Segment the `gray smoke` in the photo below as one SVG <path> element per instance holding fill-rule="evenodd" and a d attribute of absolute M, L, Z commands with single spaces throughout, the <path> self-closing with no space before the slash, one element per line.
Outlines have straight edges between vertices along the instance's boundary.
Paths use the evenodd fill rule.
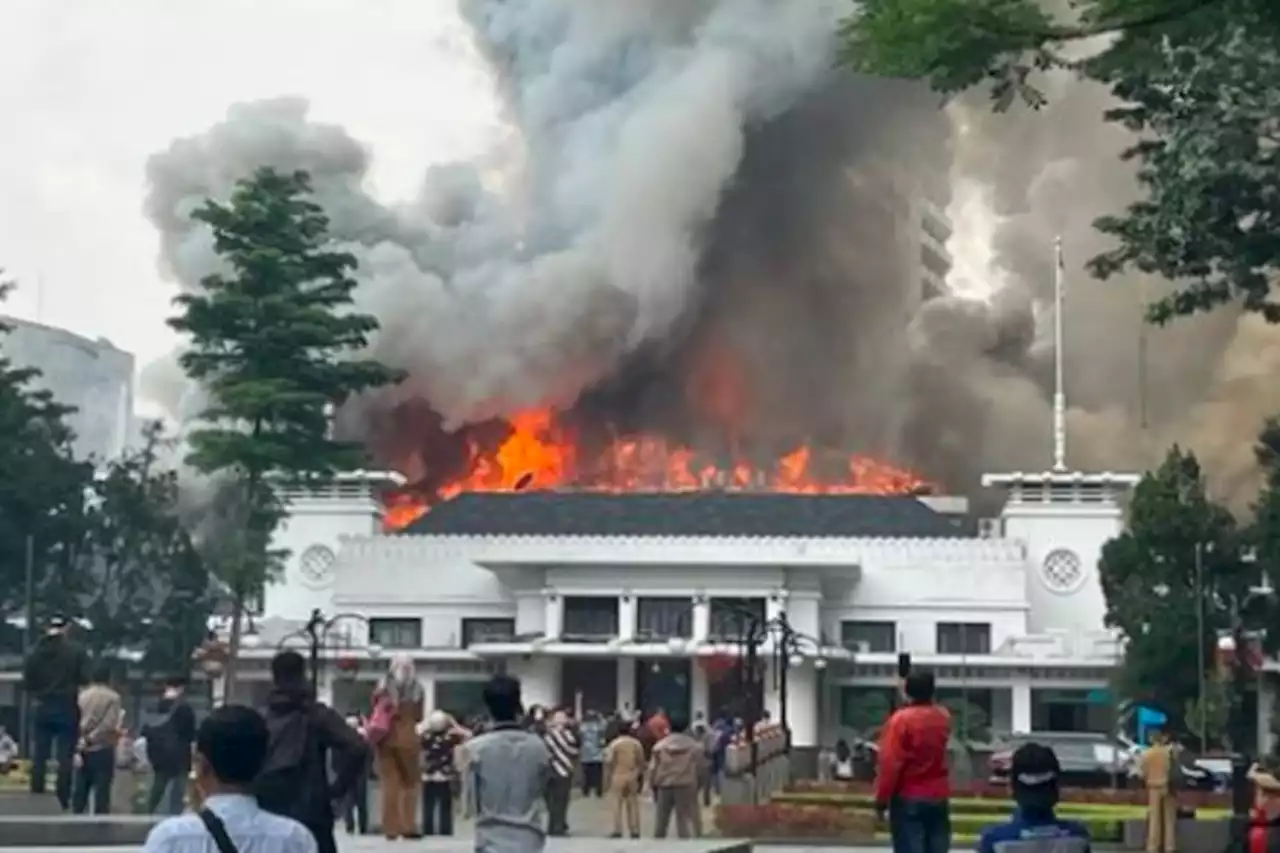
<path fill-rule="evenodd" d="M 1049 346 L 1044 337 L 1053 235 L 1065 236 L 1071 272 L 1068 339 L 1073 463 L 1121 469 L 1143 464 L 1171 438 L 1201 441 L 1233 488 L 1246 484 L 1246 455 L 1260 415 L 1280 399 L 1257 382 L 1280 358 L 1271 330 L 1240 326 L 1226 313 L 1149 336 L 1143 395 L 1138 354 L 1140 288 L 1133 281 L 1089 282 L 1080 266 L 1100 245 L 1089 223 L 1135 193 L 1131 170 L 1113 157 L 1126 140 L 1100 121 L 1105 97 L 1082 84 L 1060 79 L 1046 114 L 991 116 L 984 103 L 962 103 L 943 114 L 935 97 L 913 85 L 851 78 L 832 69 L 834 25 L 849 6 L 842 0 L 626 0 L 459 0 L 518 143 L 471 163 L 431 167 L 415 204 L 389 209 L 363 190 L 370 154 L 339 127 L 308 121 L 306 101 L 292 98 L 232 106 L 225 121 L 158 154 L 150 162 L 147 213 L 162 235 L 162 267 L 185 289 L 217 267 L 207 234 L 189 221 L 191 208 L 263 165 L 310 171 L 335 233 L 361 259 L 358 304 L 383 322 L 372 352 L 411 374 L 404 386 L 348 408 L 344 416 L 376 442 L 391 431 L 391 406 L 413 398 L 427 400 L 449 429 L 543 403 L 699 440 L 699 404 L 686 401 L 688 379 L 711 350 L 729 352 L 746 377 L 750 399 L 731 414 L 754 444 L 775 450 L 801 441 L 892 456 L 958 488 L 969 489 L 981 471 L 997 468 L 1043 469 L 1049 463 Z M 953 293 L 922 303 L 912 215 L 889 209 L 921 197 L 949 205 L 956 227 Z M 156 366 L 143 380 L 184 416 L 199 404 L 166 366 Z M 1264 352 L 1244 344 L 1245 334 L 1271 341 Z"/>

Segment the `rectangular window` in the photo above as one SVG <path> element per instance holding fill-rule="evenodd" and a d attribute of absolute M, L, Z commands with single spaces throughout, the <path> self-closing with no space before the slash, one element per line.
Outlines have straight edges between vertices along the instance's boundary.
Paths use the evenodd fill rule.
<path fill-rule="evenodd" d="M 874 621 L 842 620 L 840 624 L 842 647 L 856 652 L 860 651 L 872 653 L 891 653 L 896 651 L 897 630 L 895 621 Z"/>
<path fill-rule="evenodd" d="M 369 636 L 372 643 L 387 649 L 410 649 L 422 647 L 422 620 L 418 618 L 371 618 L 369 622 Z"/>
<path fill-rule="evenodd" d="M 744 639 L 750 631 L 764 623 L 766 618 L 766 600 L 762 598 L 712 598 L 709 607 L 709 639 L 716 641 L 731 641 Z"/>
<path fill-rule="evenodd" d="M 563 598 L 563 608 L 561 638 L 567 641 L 593 642 L 604 641 L 617 637 L 619 632 L 619 605 L 617 597 L 593 597 L 571 596 Z"/>
<path fill-rule="evenodd" d="M 663 641 L 673 637 L 690 638 L 692 634 L 692 625 L 693 603 L 691 597 L 652 597 L 637 599 L 636 610 L 636 639 L 641 642 Z"/>
<path fill-rule="evenodd" d="M 491 643 L 510 642 L 515 638 L 515 618 L 463 618 L 461 631 L 463 648 L 479 643 Z"/>
<path fill-rule="evenodd" d="M 943 622 L 936 625 L 936 650 L 938 654 L 967 655 L 986 655 L 991 653 L 991 627 L 989 623 L 959 623 Z"/>

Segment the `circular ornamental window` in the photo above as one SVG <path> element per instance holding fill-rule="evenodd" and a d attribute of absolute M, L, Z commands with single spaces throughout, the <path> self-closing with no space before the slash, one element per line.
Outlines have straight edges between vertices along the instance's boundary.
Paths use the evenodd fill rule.
<path fill-rule="evenodd" d="M 304 581 L 312 585 L 320 585 L 330 580 L 336 558 L 334 551 L 325 545 L 317 544 L 308 547 L 300 556 L 299 567 Z"/>
<path fill-rule="evenodd" d="M 1046 555 L 1041 568 L 1041 577 L 1046 587 L 1053 592 L 1066 593 L 1075 591 L 1084 581 L 1084 567 L 1081 558 L 1073 551 L 1066 549 L 1055 549 Z"/>

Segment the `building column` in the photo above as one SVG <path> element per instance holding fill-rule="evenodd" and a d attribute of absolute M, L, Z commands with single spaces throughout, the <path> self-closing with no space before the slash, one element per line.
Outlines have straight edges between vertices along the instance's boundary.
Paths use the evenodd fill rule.
<path fill-rule="evenodd" d="M 1015 682 L 1011 689 L 1011 732 L 1017 734 L 1023 734 L 1032 732 L 1032 700 L 1030 683 L 1025 682 Z"/>
<path fill-rule="evenodd" d="M 700 664 L 700 658 L 695 651 L 690 657 L 690 691 L 691 719 L 697 719 L 700 712 L 705 720 L 710 721 L 711 716 L 709 705 L 709 682 L 706 669 Z"/>
<path fill-rule="evenodd" d="M 636 703 L 635 689 L 636 667 L 636 659 L 628 656 L 619 656 L 617 660 L 617 689 L 616 710 L 634 710 Z"/>
<path fill-rule="evenodd" d="M 316 701 L 333 708 L 334 690 L 334 676 L 333 669 L 327 661 L 322 659 L 318 662 L 319 670 L 319 675 L 317 679 L 317 690 Z"/>
<path fill-rule="evenodd" d="M 559 658 L 526 656 L 514 659 L 508 662 L 508 671 L 520 680 L 522 700 L 526 709 L 536 705 L 547 707 L 553 707 L 559 704 Z"/>
<path fill-rule="evenodd" d="M 634 641 L 636 630 L 636 600 L 634 596 L 625 593 L 619 599 L 619 622 L 618 639 L 624 643 Z"/>
<path fill-rule="evenodd" d="M 543 592 L 545 607 L 544 636 L 549 639 L 559 639 L 562 633 L 563 615 L 563 598 L 553 590 L 548 589 Z"/>
<path fill-rule="evenodd" d="M 792 745 L 796 747 L 816 747 L 820 745 L 820 717 L 821 697 L 819 693 L 820 680 L 817 672 L 809 660 L 802 665 L 788 669 L 787 714 L 788 725 L 792 734 Z"/>
<path fill-rule="evenodd" d="M 1257 755 L 1268 755 L 1271 751 L 1272 743 L 1274 739 L 1271 727 L 1271 723 L 1275 708 L 1276 691 L 1272 678 L 1264 673 L 1257 680 L 1258 697 L 1257 706 Z"/>
<path fill-rule="evenodd" d="M 698 595 L 693 598 L 691 622 L 691 639 L 694 647 L 707 643 L 710 636 L 710 598 L 705 595 Z"/>

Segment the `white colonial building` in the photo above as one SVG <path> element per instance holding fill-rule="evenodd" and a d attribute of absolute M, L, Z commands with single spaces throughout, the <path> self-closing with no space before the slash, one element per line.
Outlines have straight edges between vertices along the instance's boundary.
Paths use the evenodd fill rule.
<path fill-rule="evenodd" d="M 296 495 L 280 544 L 292 551 L 285 578 L 268 590 L 248 656 L 266 659 L 315 607 L 336 618 L 325 644 L 322 690 L 341 710 L 362 706 L 389 653 L 412 654 L 431 702 L 463 713 L 476 705 L 480 685 L 489 672 L 502 668 L 522 677 L 527 702 L 603 708 L 657 706 L 711 714 L 735 701 L 736 684 L 717 680 L 706 659 L 736 652 L 731 613 L 745 608 L 766 617 L 785 613 L 794 628 L 813 639 L 787 668 L 786 712 L 796 746 L 814 746 L 851 733 L 894 681 L 899 652 L 935 672 L 944 695 L 980 709 L 990 732 L 1112 730 L 1117 707 L 1108 690 L 1118 644 L 1104 628 L 1097 564 L 1102 546 L 1123 526 L 1119 500 L 1136 480 L 1130 475 L 1045 473 L 991 476 L 986 485 L 1008 491 L 1002 516 L 966 530 L 964 500 L 902 497 L 790 495 L 769 493 L 605 494 L 565 492 L 469 493 L 442 504 L 398 534 L 380 534 L 376 475 L 353 476 L 324 493 Z M 766 678 L 763 705 L 779 717 L 784 702 L 774 678 Z M 251 666 L 246 678 L 266 676 Z"/>

